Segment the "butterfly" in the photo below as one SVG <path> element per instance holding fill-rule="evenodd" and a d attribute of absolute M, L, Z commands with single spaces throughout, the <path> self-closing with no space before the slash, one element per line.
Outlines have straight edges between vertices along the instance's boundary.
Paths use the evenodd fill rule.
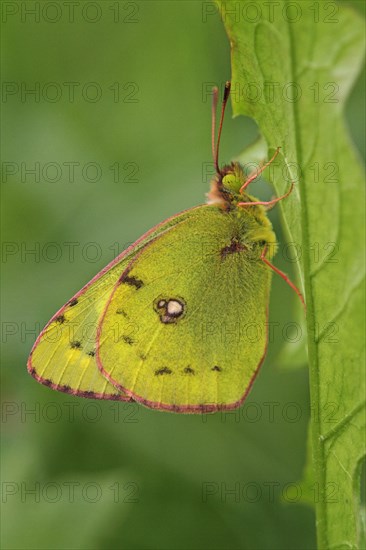
<path fill-rule="evenodd" d="M 151 408 L 179 413 L 203 413 L 236 408 L 243 402 L 251 387 L 266 354 L 268 335 L 268 306 L 272 272 L 279 274 L 293 289 L 304 303 L 301 293 L 285 274 L 270 262 L 277 249 L 276 237 L 266 211 L 292 192 L 293 183 L 285 195 L 263 202 L 247 193 L 248 186 L 278 155 L 279 147 L 272 158 L 254 173 L 246 177 L 240 164 L 235 162 L 219 168 L 218 156 L 225 109 L 230 91 L 230 82 L 226 82 L 216 143 L 215 144 L 218 89 L 213 90 L 212 115 L 212 149 L 216 173 L 212 180 L 207 203 L 182 212 L 164 221 L 146 233 L 100 272 L 53 316 L 36 340 L 28 361 L 28 370 L 37 381 L 53 389 L 83 397 L 137 402 Z"/>

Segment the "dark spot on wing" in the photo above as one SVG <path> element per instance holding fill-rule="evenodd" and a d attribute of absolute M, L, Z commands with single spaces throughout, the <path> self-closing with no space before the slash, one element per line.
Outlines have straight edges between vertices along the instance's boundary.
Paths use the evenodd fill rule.
<path fill-rule="evenodd" d="M 31 367 L 29 371 L 31 375 L 37 374 L 36 373 L 36 371 L 34 367 Z"/>
<path fill-rule="evenodd" d="M 184 373 L 192 375 L 193 374 L 194 376 L 195 372 L 193 368 L 192 370 L 192 368 L 188 366 L 189 367 L 184 368 Z"/>
<path fill-rule="evenodd" d="M 85 397 L 89 397 L 93 398 L 95 396 L 95 392 L 91 391 L 83 391 L 83 396 Z"/>
<path fill-rule="evenodd" d="M 167 367 L 164 367 L 155 371 L 155 375 L 161 375 L 168 374 L 172 374 L 172 370 Z"/>
<path fill-rule="evenodd" d="M 116 312 L 116 314 L 123 315 L 121 316 L 127 317 L 127 313 L 123 310 L 121 309 L 117 309 Z"/>
<path fill-rule="evenodd" d="M 142 361 L 146 360 L 146 355 L 142 354 L 139 354 L 139 357 Z"/>
<path fill-rule="evenodd" d="M 139 289 L 144 285 L 143 281 L 134 276 L 131 276 L 131 277 L 127 274 L 123 273 L 119 280 L 119 284 L 123 283 L 128 285 L 133 286 L 138 290 Z"/>
<path fill-rule="evenodd" d="M 212 367 L 211 370 L 213 371 L 222 372 L 222 368 L 216 365 L 217 366 Z"/>
<path fill-rule="evenodd" d="M 65 322 L 66 319 L 64 315 L 62 314 L 56 317 L 54 321 L 61 324 Z"/>
<path fill-rule="evenodd" d="M 90 351 L 86 354 L 92 357 L 96 356 L 95 355 L 95 351 L 93 350 Z"/>
<path fill-rule="evenodd" d="M 71 300 L 70 301 L 68 304 L 71 308 L 72 307 L 78 304 L 78 300 L 75 298 Z"/>
<path fill-rule="evenodd" d="M 133 345 L 134 344 L 134 340 L 128 336 L 123 335 L 122 338 L 124 342 L 130 345 Z"/>
<path fill-rule="evenodd" d="M 79 341 L 73 341 L 70 343 L 70 347 L 73 349 L 81 349 L 82 345 L 81 347 L 81 342 Z"/>
<path fill-rule="evenodd" d="M 236 238 L 232 238 L 231 241 L 230 245 L 223 247 L 220 252 L 221 258 L 221 259 L 225 259 L 228 255 L 236 253 L 241 251 L 246 250 L 246 249 L 245 245 L 241 244 Z"/>
<path fill-rule="evenodd" d="M 72 388 L 68 385 L 63 385 L 58 388 L 59 390 L 67 393 L 73 393 L 73 392 Z"/>
<path fill-rule="evenodd" d="M 44 379 L 43 382 L 44 385 L 49 387 L 50 386 L 52 385 L 52 381 L 49 379 Z"/>

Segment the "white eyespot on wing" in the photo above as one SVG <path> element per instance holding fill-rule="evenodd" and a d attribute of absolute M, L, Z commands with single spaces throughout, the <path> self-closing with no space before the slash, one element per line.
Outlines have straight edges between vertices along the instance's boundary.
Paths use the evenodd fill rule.
<path fill-rule="evenodd" d="M 162 323 L 166 324 L 175 323 L 179 320 L 185 315 L 186 311 L 186 303 L 182 298 L 178 297 L 174 298 L 168 297 L 166 298 L 158 298 L 154 303 L 154 309 L 158 314 Z"/>
<path fill-rule="evenodd" d="M 184 311 L 184 307 L 182 303 L 176 300 L 169 300 L 166 306 L 166 309 L 167 315 L 176 317 L 180 316 L 183 312 Z"/>

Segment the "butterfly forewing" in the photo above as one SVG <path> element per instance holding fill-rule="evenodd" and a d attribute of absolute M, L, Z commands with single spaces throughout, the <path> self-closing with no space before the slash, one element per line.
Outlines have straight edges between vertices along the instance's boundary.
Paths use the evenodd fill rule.
<path fill-rule="evenodd" d="M 187 216 L 185 212 L 157 226 L 147 233 L 91 281 L 62 308 L 56 314 L 46 326 L 36 341 L 28 361 L 28 370 L 38 381 L 54 389 L 81 396 L 103 399 L 130 400 L 129 396 L 112 385 L 101 373 L 97 366 L 96 359 L 96 335 L 101 316 L 110 298 L 112 291 L 121 275 L 133 259 L 146 244 L 153 242 L 157 235 L 168 230 Z"/>

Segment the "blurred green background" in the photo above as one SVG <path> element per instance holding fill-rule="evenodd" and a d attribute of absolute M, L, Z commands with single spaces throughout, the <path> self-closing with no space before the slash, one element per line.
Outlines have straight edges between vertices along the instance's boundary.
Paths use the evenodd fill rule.
<path fill-rule="evenodd" d="M 291 484 L 300 480 L 306 457 L 306 434 L 309 411 L 307 368 L 281 368 L 278 358 L 283 342 L 280 332 L 271 344 L 264 364 L 246 404 L 235 413 L 206 416 L 184 416 L 151 411 L 135 405 L 84 400 L 60 394 L 37 384 L 26 372 L 26 360 L 37 333 L 56 310 L 117 254 L 153 225 L 183 209 L 201 203 L 208 188 L 207 163 L 211 163 L 209 88 L 230 78 L 229 44 L 217 13 L 203 18 L 204 3 L 192 1 L 105 2 L 44 2 L 3 2 L 3 130 L 7 144 L 2 148 L 3 294 L 2 350 L 3 404 L 2 488 L 3 494 L 2 548 L 161 549 L 300 549 L 316 547 L 313 511 L 301 503 Z M 223 133 L 221 161 L 228 161 L 259 136 L 255 123 L 242 117 L 232 120 L 229 107 Z M 270 318 L 282 326 L 296 318 L 296 301 L 281 279 L 274 277 Z M 363 148 L 362 97 L 365 79 L 361 76 L 346 109 L 350 130 L 360 152 Z M 263 182 L 253 188 L 262 197 L 271 196 L 271 189 Z M 278 211 L 270 213 L 279 238 L 283 243 Z M 291 273 L 291 265 L 279 254 L 275 264 Z"/>

